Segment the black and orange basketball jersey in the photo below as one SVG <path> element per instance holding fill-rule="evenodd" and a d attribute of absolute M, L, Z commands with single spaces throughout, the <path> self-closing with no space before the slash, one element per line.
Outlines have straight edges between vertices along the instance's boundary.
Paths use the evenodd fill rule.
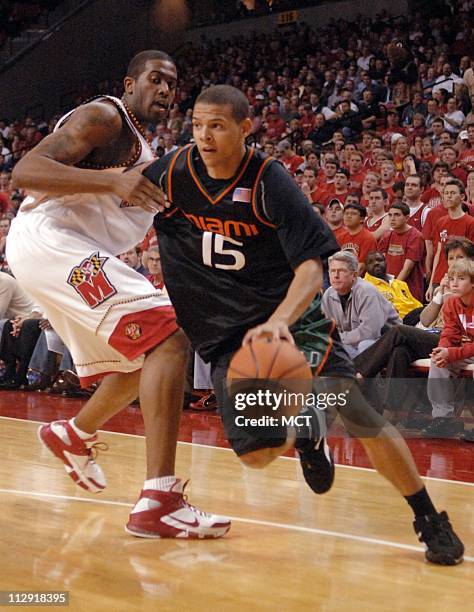
<path fill-rule="evenodd" d="M 170 212 L 155 216 L 155 228 L 158 233 L 164 279 L 180 324 L 195 348 L 206 361 L 238 348 L 247 329 L 267 320 L 284 298 L 294 275 L 293 270 L 305 260 L 317 257 L 325 258 L 337 250 L 338 246 L 329 228 L 313 210 L 305 197 L 282 166 L 275 160 L 248 147 L 235 176 L 227 180 L 213 179 L 208 175 L 195 145 L 191 145 L 155 162 L 145 170 L 144 175 L 163 188 L 172 204 Z"/>

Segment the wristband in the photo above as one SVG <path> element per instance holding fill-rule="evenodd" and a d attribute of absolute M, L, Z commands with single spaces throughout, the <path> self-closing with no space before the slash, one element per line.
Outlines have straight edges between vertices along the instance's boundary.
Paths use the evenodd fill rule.
<path fill-rule="evenodd" d="M 432 302 L 440 306 L 443 304 L 443 295 L 441 291 L 440 291 L 436 293 L 435 294 L 433 297 Z"/>

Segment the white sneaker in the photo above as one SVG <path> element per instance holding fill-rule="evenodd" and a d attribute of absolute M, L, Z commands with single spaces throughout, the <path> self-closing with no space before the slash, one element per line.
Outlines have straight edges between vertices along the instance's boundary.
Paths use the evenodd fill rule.
<path fill-rule="evenodd" d="M 42 444 L 63 462 L 66 471 L 76 484 L 89 492 L 98 493 L 106 487 L 106 480 L 103 471 L 95 461 L 98 450 L 107 450 L 107 444 L 97 442 L 97 433 L 86 439 L 80 438 L 71 426 L 69 421 L 61 420 L 40 426 L 38 430 L 38 437 Z"/>
<path fill-rule="evenodd" d="M 183 538 L 192 539 L 219 538 L 226 534 L 231 526 L 230 520 L 224 517 L 205 513 L 190 505 L 183 493 L 186 483 L 177 478 L 170 491 L 148 490 L 142 490 L 141 495 L 131 513 L 126 528 L 127 532 L 138 537 L 153 538 Z"/>

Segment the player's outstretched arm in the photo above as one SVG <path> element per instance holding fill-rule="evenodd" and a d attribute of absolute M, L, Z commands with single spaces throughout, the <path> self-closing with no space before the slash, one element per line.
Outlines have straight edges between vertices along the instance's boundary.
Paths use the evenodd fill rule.
<path fill-rule="evenodd" d="M 76 110 L 64 126 L 44 139 L 26 155 L 15 167 L 12 175 L 14 187 L 61 196 L 79 193 L 111 193 L 130 203 L 152 210 L 163 210 L 164 198 L 161 190 L 146 179 L 138 169 L 118 175 L 111 172 L 77 168 L 73 166 L 85 158 L 91 151 L 112 145 L 119 139 L 122 128 L 122 119 L 117 109 L 106 103 L 97 102 L 85 105 Z"/>

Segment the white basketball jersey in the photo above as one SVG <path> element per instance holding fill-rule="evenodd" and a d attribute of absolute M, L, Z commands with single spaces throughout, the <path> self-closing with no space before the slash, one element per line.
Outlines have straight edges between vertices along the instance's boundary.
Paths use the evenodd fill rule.
<path fill-rule="evenodd" d="M 142 241 L 153 222 L 153 214 L 139 207 L 131 206 L 113 194 L 92 194 L 82 193 L 64 196 L 52 196 L 46 193 L 30 191 L 21 206 L 15 221 L 21 222 L 22 217 L 33 214 L 46 216 L 59 233 L 65 235 L 66 243 L 68 232 L 90 239 L 92 244 L 99 246 L 114 254 L 123 253 Z M 110 96 L 100 96 L 112 101 L 121 111 L 130 129 L 137 137 L 140 154 L 134 166 L 154 159 L 153 153 L 148 143 L 132 122 L 121 100 Z M 96 171 L 119 174 L 129 169 L 121 166 L 120 168 L 110 168 Z M 55 130 L 59 128 L 75 109 L 65 115 L 59 120 Z M 65 245 L 59 234 L 57 239 Z"/>

